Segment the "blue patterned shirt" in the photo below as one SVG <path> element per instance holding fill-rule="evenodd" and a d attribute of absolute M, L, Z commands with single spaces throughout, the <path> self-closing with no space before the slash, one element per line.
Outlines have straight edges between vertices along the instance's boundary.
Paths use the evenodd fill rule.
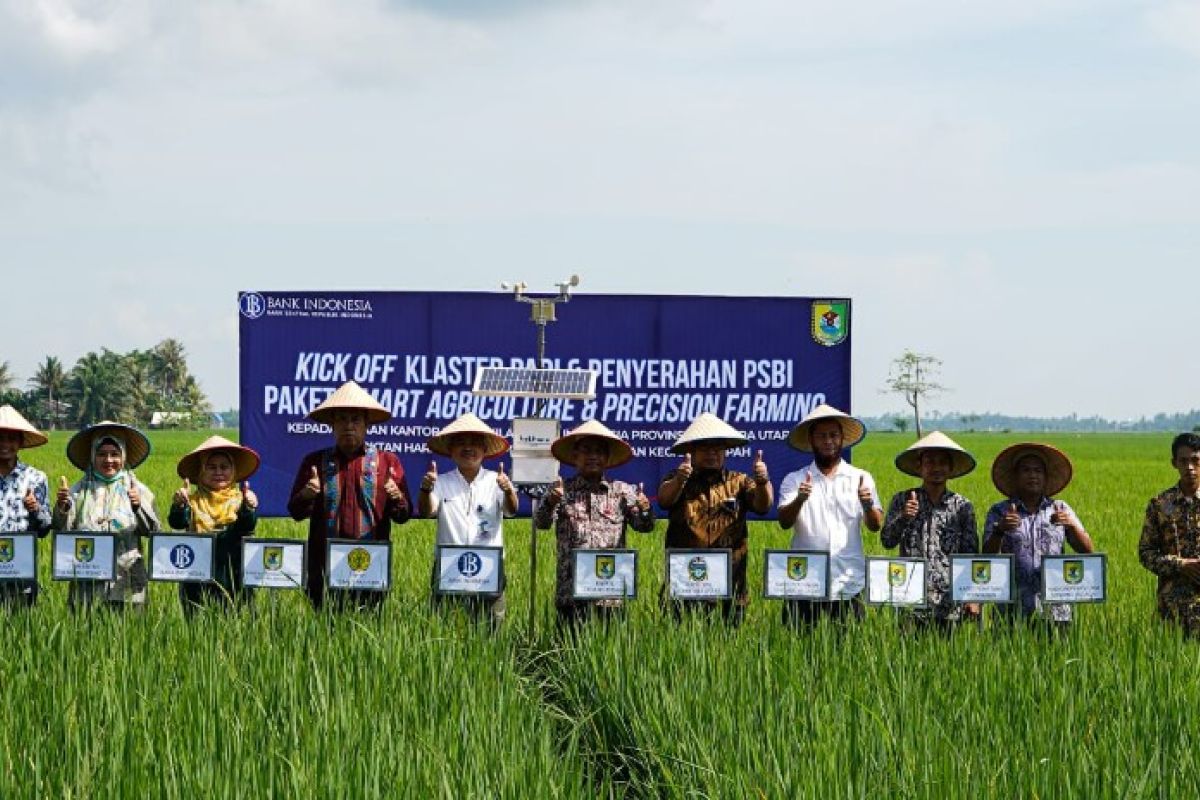
<path fill-rule="evenodd" d="M 0 476 L 0 531 L 8 533 L 20 533 L 29 532 L 44 536 L 51 528 L 51 513 L 48 501 L 48 486 L 46 474 L 18 460 L 14 469 L 6 476 Z M 39 510 L 31 515 L 24 506 L 24 499 L 28 490 L 32 490 L 39 505 Z"/>
<path fill-rule="evenodd" d="M 997 530 L 1010 505 L 1015 505 L 1022 522 L 1015 531 L 1004 533 L 1000 552 L 1014 554 L 1016 587 L 1018 600 L 1016 605 L 1023 614 L 1033 614 L 1042 609 L 1040 594 L 1042 577 L 1042 555 L 1061 555 L 1064 551 L 1065 527 L 1049 522 L 1057 504 L 1065 511 L 1070 511 L 1082 528 L 1082 524 L 1071 507 L 1063 501 L 1043 497 L 1037 509 L 1030 512 L 1018 498 L 1007 499 L 993 505 L 987 514 L 984 537 L 985 541 Z M 1047 607 L 1047 616 L 1058 622 L 1071 621 L 1071 606 L 1067 604 L 1055 604 Z M 1013 607 L 1000 606 L 1008 614 Z"/>

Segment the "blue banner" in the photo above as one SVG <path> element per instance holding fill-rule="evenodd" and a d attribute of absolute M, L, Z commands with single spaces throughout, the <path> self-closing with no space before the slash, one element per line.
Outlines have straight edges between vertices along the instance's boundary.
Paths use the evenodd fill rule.
<path fill-rule="evenodd" d="M 632 444 L 637 458 L 612 472 L 614 477 L 643 485 L 652 499 L 662 476 L 680 462 L 668 449 L 696 415 L 708 410 L 749 436 L 748 446 L 729 452 L 728 467 L 748 472 L 756 450 L 762 450 L 776 488 L 786 473 L 809 463 L 809 457 L 786 446 L 787 431 L 822 401 L 850 410 L 851 305 L 848 299 L 616 295 L 583 295 L 557 306 L 558 321 L 547 325 L 546 367 L 595 369 L 597 376 L 595 400 L 553 400 L 544 415 L 560 419 L 564 433 L 591 417 L 599 419 Z M 432 458 L 424 443 L 438 428 L 470 410 L 511 440 L 511 419 L 534 414 L 536 401 L 471 395 L 476 371 L 485 366 L 536 366 L 537 327 L 530 321 L 530 306 L 501 293 L 390 292 L 244 292 L 239 295 L 241 441 L 262 455 L 262 467 L 254 482 L 264 516 L 283 516 L 295 473 L 305 453 L 333 444 L 330 429 L 305 417 L 344 381 L 355 380 L 393 412 L 393 420 L 370 428 L 367 442 L 398 453 L 413 495 Z M 449 460 L 438 457 L 439 471 L 450 468 Z"/>

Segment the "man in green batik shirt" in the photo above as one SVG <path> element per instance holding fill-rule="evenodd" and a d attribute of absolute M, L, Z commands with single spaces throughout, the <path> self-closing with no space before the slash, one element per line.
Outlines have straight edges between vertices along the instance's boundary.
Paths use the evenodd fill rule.
<path fill-rule="evenodd" d="M 1152 499 L 1147 506 L 1139 547 L 1139 557 L 1142 565 L 1158 576 L 1157 602 L 1159 614 L 1163 619 L 1179 623 L 1188 637 L 1200 636 L 1200 433 L 1184 433 L 1176 437 L 1172 444 L 1172 464 L 1179 474 L 1178 483 Z"/>

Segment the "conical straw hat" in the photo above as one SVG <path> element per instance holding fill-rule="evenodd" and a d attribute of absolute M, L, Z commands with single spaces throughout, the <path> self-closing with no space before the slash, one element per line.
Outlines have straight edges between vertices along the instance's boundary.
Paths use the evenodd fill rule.
<path fill-rule="evenodd" d="M 994 485 L 1006 497 L 1013 497 L 1017 495 L 1016 464 L 1027 455 L 1039 456 L 1045 465 L 1046 473 L 1044 493 L 1049 498 L 1061 492 L 1071 482 L 1073 469 L 1070 459 L 1061 451 L 1049 445 L 1038 443 L 1027 442 L 1012 445 L 997 455 L 992 466 L 992 477 Z"/>
<path fill-rule="evenodd" d="M 322 403 L 308 414 L 309 418 L 328 424 L 332 424 L 335 411 L 347 409 L 364 411 L 368 425 L 384 422 L 391 418 L 392 414 L 372 396 L 354 381 L 347 381 Z"/>
<path fill-rule="evenodd" d="M 813 452 L 809 439 L 809 432 L 813 425 L 824 420 L 837 420 L 843 429 L 843 447 L 848 448 L 858 444 L 866 436 L 866 429 L 861 421 L 827 404 L 821 404 L 814 409 L 799 423 L 791 431 L 788 438 L 788 444 L 795 449 L 804 452 Z"/>
<path fill-rule="evenodd" d="M 949 478 L 956 478 L 969 473 L 976 467 L 976 461 L 973 456 L 941 431 L 934 431 L 913 444 L 896 457 L 895 464 L 900 471 L 913 476 L 920 477 L 920 462 L 922 451 L 943 451 L 951 457 L 951 464 Z"/>
<path fill-rule="evenodd" d="M 468 412 L 457 418 L 428 440 L 427 445 L 432 452 L 445 456 L 450 456 L 451 438 L 457 434 L 478 434 L 485 438 L 485 458 L 492 458 L 503 454 L 509 450 L 509 443 L 505 438 L 497 434 L 485 423 L 472 413 Z"/>
<path fill-rule="evenodd" d="M 111 421 L 102 421 L 76 433 L 67 444 L 67 455 L 72 464 L 82 471 L 86 471 L 91 465 L 91 451 L 93 442 L 108 435 L 121 439 L 125 444 L 125 469 L 134 469 L 141 465 L 151 453 L 151 446 L 147 437 L 139 430 L 131 426 Z"/>
<path fill-rule="evenodd" d="M 551 446 L 551 451 L 555 458 L 561 462 L 569 464 L 574 464 L 574 447 L 576 442 L 584 438 L 593 437 L 606 440 L 609 444 L 606 468 L 612 468 L 625 463 L 633 458 L 632 447 L 599 421 L 594 419 L 585 422 L 568 433 L 554 441 Z"/>
<path fill-rule="evenodd" d="M 216 435 L 207 439 L 192 451 L 180 459 L 177 466 L 177 474 L 182 478 L 198 483 L 206 455 L 215 452 L 224 452 L 232 459 L 235 473 L 234 481 L 244 481 L 256 472 L 260 464 L 260 456 L 252 449 L 235 443 L 221 436 Z"/>
<path fill-rule="evenodd" d="M 23 438 L 18 449 L 39 447 L 48 443 L 48 437 L 41 433 L 14 408 L 10 405 L 2 405 L 0 409 L 0 429 L 20 433 Z"/>
<path fill-rule="evenodd" d="M 705 412 L 697 416 L 671 448 L 672 453 L 682 455 L 688 453 L 695 444 L 703 441 L 716 443 L 720 444 L 727 449 L 741 446 L 747 443 L 748 439 L 738 431 L 710 412 Z"/>

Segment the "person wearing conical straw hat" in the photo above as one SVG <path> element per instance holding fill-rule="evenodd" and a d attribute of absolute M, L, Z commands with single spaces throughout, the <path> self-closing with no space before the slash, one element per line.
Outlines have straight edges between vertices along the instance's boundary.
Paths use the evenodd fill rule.
<path fill-rule="evenodd" d="M 741 433 L 713 414 L 706 412 L 696 417 L 672 447 L 672 452 L 683 457 L 682 462 L 665 476 L 658 490 L 658 502 L 669 514 L 666 542 L 667 548 L 728 548 L 732 550 L 731 562 L 734 600 L 721 603 L 722 612 L 729 623 L 737 626 L 742 621 L 749 598 L 746 574 L 748 543 L 747 513 L 766 514 L 773 502 L 773 491 L 761 450 L 756 451 L 750 474 L 725 469 L 727 450 L 745 445 L 748 441 Z M 677 616 L 682 609 L 677 605 L 671 608 Z"/>
<path fill-rule="evenodd" d="M 992 482 L 1005 498 L 990 508 L 985 521 L 984 552 L 1014 553 L 1015 576 L 1018 598 L 1016 603 L 1000 607 L 1001 617 L 1038 616 L 1055 630 L 1062 631 L 1068 627 L 1072 616 L 1070 604 L 1056 604 L 1043 608 L 1040 597 L 1043 555 L 1062 555 L 1065 541 L 1078 553 L 1091 553 L 1094 549 L 1092 540 L 1072 508 L 1065 501 L 1054 499 L 1072 481 L 1073 467 L 1065 453 L 1047 444 L 1024 442 L 1009 446 L 996 456 L 992 466 Z"/>
<path fill-rule="evenodd" d="M 101 601 L 113 608 L 144 607 L 147 600 L 148 575 L 140 544 L 140 537 L 160 529 L 152 491 L 133 473 L 151 454 L 149 439 L 138 429 L 117 422 L 103 421 L 79 431 L 67 444 L 67 455 L 72 464 L 84 472 L 83 477 L 69 488 L 61 477 L 51 523 L 56 530 L 110 532 L 115 534 L 116 565 L 115 580 L 108 582 L 71 582 L 68 599 L 72 608 L 91 606 Z"/>
<path fill-rule="evenodd" d="M 873 477 L 866 471 L 847 463 L 842 457 L 843 450 L 858 444 L 867 433 L 861 421 L 829 405 L 821 404 L 812 410 L 789 434 L 788 444 L 799 451 L 813 454 L 811 465 L 786 475 L 781 485 L 777 522 L 782 528 L 794 530 L 790 546 L 795 549 L 825 550 L 829 552 L 829 599 L 825 601 L 791 600 L 783 604 L 783 621 L 795 627 L 814 625 L 822 616 L 837 619 L 860 619 L 865 613 L 859 596 L 865 586 L 866 563 L 861 530 L 864 525 L 874 533 L 881 529 L 883 517 Z"/>
<path fill-rule="evenodd" d="M 1188 432 L 1175 436 L 1171 446 L 1171 463 L 1180 478 L 1176 484 L 1149 501 L 1139 544 L 1139 559 L 1143 566 L 1158 577 L 1157 598 L 1158 613 L 1163 620 L 1179 625 L 1186 637 L 1193 639 L 1200 637 L 1200 433 Z"/>
<path fill-rule="evenodd" d="M 454 468 L 439 475 L 436 462 L 431 460 L 428 471 L 423 475 L 418 498 L 419 513 L 423 517 L 437 519 L 437 545 L 466 546 L 503 546 L 503 518 L 517 513 L 518 495 L 510 479 L 505 473 L 502 463 L 497 472 L 483 467 L 484 460 L 500 457 L 508 451 L 510 443 L 475 415 L 468 412 L 455 419 L 427 441 L 431 453 L 452 458 Z M 475 619 L 486 615 L 493 626 L 505 617 L 506 605 L 503 588 L 497 597 L 478 597 L 467 595 L 449 597 L 433 593 L 435 605 L 453 604 L 465 607 Z M 435 565 L 432 580 L 438 579 Z"/>
<path fill-rule="evenodd" d="M 585 422 L 552 443 L 551 452 L 558 461 L 575 468 L 575 475 L 566 481 L 560 477 L 537 510 L 534 521 L 537 528 L 548 529 L 553 525 L 556 531 L 557 559 L 555 606 L 561 624 L 574 624 L 595 614 L 607 616 L 622 604 L 620 600 L 578 600 L 573 597 L 574 569 L 573 549 L 622 549 L 626 547 L 626 527 L 645 533 L 653 530 L 655 521 L 649 502 L 640 487 L 607 477 L 606 471 L 624 464 L 634 457 L 631 446 L 596 419 Z"/>
<path fill-rule="evenodd" d="M 212 436 L 179 460 L 176 473 L 184 482 L 175 493 L 168 518 L 170 528 L 213 536 L 213 583 L 206 584 L 183 582 L 179 587 L 181 603 L 186 614 L 206 605 L 227 606 L 248 601 L 251 595 L 242 585 L 242 540 L 254 532 L 257 520 L 258 499 L 247 481 L 258 469 L 261 460 L 255 451 L 219 436 Z"/>
<path fill-rule="evenodd" d="M 390 537 L 391 525 L 405 523 L 411 517 L 411 505 L 402 465 L 394 453 L 379 449 L 367 442 L 368 427 L 391 419 L 391 413 L 357 383 L 348 381 L 308 414 L 309 418 L 332 427 L 333 446 L 311 452 L 301 461 L 288 502 L 288 510 L 294 520 L 309 520 L 307 555 L 307 594 L 315 609 L 321 608 L 326 598 L 326 577 L 327 540 L 335 538 L 387 541 Z M 383 601 L 384 593 L 350 590 L 329 593 L 341 607 L 374 607 Z"/>
<path fill-rule="evenodd" d="M 901 472 L 921 479 L 921 486 L 897 492 L 891 499 L 881 534 L 882 545 L 887 548 L 899 547 L 901 556 L 923 558 L 926 564 L 928 608 L 912 610 L 907 618 L 921 628 L 932 624 L 947 631 L 965 615 L 975 617 L 980 612 L 976 604 L 967 604 L 961 609 L 952 602 L 950 554 L 972 554 L 980 551 L 975 511 L 970 501 L 948 488 L 948 481 L 969 473 L 977 466 L 974 457 L 945 434 L 935 430 L 896 456 L 895 465 Z"/>
<path fill-rule="evenodd" d="M 18 451 L 43 446 L 49 440 L 10 405 L 0 406 L 0 533 L 36 534 L 40 539 L 51 530 L 51 514 L 48 499 L 48 482 L 45 474 L 20 460 Z M 0 583 L 0 602 L 7 606 L 31 606 L 36 602 L 38 585 L 36 580 L 8 581 Z"/>

